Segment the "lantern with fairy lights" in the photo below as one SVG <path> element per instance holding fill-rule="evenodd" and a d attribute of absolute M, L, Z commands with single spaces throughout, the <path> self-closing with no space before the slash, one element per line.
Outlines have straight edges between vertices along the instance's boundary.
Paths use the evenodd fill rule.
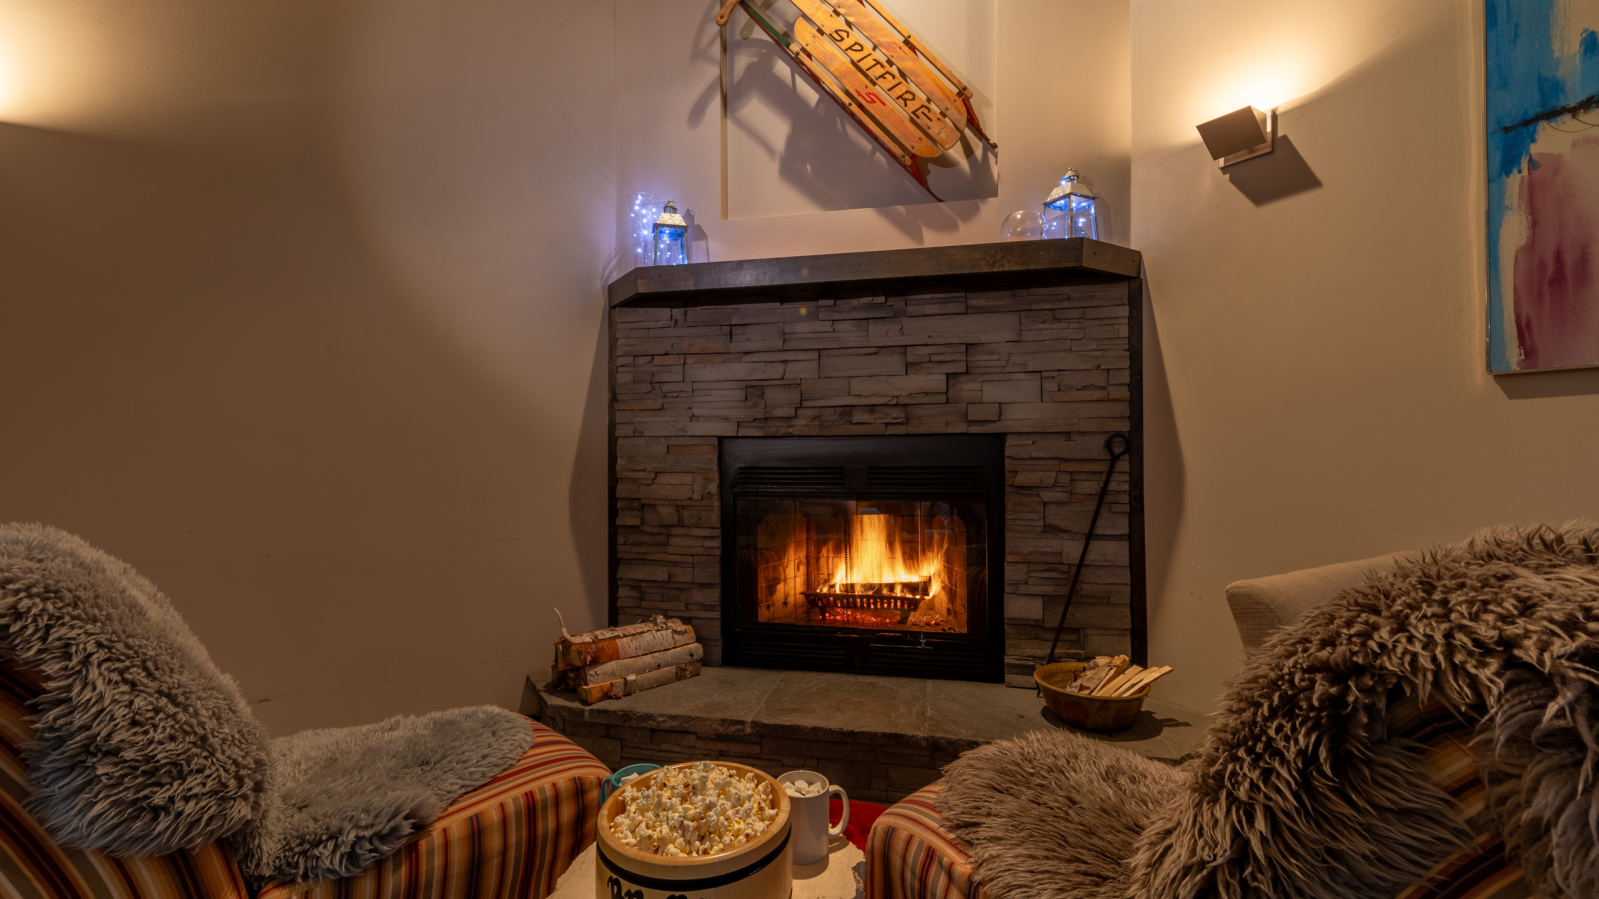
<path fill-rule="evenodd" d="M 1098 198 L 1093 194 L 1090 186 L 1075 169 L 1069 168 L 1066 174 L 1044 203 L 1045 209 L 1059 214 L 1050 225 L 1050 235 L 1063 238 L 1084 237 L 1097 239 L 1097 224 L 1096 203 Z"/>
<path fill-rule="evenodd" d="M 686 264 L 689 260 L 688 245 L 686 236 L 687 224 L 683 217 L 679 214 L 674 201 L 668 200 L 653 227 L 654 242 L 653 255 L 653 265 Z"/>

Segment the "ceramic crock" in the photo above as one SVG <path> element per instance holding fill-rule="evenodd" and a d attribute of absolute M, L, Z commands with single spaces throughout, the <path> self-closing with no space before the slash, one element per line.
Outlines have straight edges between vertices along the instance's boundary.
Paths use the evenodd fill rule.
<path fill-rule="evenodd" d="M 792 893 L 791 803 L 783 787 L 769 775 L 754 768 L 730 762 L 716 762 L 741 776 L 749 772 L 770 785 L 779 812 L 769 827 L 754 840 L 730 852 L 705 857 L 665 857 L 624 846 L 611 832 L 611 822 L 622 810 L 625 790 L 616 791 L 601 805 L 597 828 L 596 899 L 787 899 Z M 627 785 L 634 788 L 646 788 L 661 771 L 646 773 Z"/>

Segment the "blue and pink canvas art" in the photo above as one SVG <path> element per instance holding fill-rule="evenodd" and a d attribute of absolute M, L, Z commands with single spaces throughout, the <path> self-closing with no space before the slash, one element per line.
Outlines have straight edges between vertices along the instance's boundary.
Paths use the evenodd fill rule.
<path fill-rule="evenodd" d="M 1486 28 L 1489 322 L 1488 331 L 1489 370 L 1496 373 L 1599 365 L 1599 0 L 1486 0 Z"/>

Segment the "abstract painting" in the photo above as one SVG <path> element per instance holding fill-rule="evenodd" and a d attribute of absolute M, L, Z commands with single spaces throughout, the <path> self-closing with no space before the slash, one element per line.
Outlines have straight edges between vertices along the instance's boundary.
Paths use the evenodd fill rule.
<path fill-rule="evenodd" d="M 1488 197 L 1489 371 L 1499 373 L 1599 365 L 1599 0 L 1486 0 L 1486 72 Z"/>

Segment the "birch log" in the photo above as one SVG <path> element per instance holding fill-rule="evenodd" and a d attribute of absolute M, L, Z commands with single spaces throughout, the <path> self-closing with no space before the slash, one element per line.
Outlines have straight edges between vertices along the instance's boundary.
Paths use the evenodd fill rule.
<path fill-rule="evenodd" d="M 1174 670 L 1169 666 L 1147 669 L 1132 680 L 1123 684 L 1114 695 L 1120 697 L 1130 696 L 1148 687 L 1155 681 Z"/>
<path fill-rule="evenodd" d="M 1094 693 L 1105 684 L 1121 675 L 1129 665 L 1130 659 L 1124 655 L 1097 657 L 1078 673 L 1072 683 L 1067 686 L 1068 692 L 1090 695 Z"/>
<path fill-rule="evenodd" d="M 1136 665 L 1131 665 L 1119 676 L 1099 686 L 1091 695 L 1100 696 L 1114 696 L 1116 690 L 1146 669 Z"/>
<path fill-rule="evenodd" d="M 591 686 L 578 686 L 579 697 L 586 703 L 591 704 L 607 698 L 617 698 L 698 675 L 701 669 L 701 661 L 694 661 Z"/>
<path fill-rule="evenodd" d="M 556 665 L 560 668 L 582 667 L 616 661 L 666 650 L 696 642 L 694 629 L 678 620 L 656 616 L 652 621 L 612 628 L 607 628 L 575 636 L 569 635 L 562 624 L 562 638 L 556 642 Z"/>
<path fill-rule="evenodd" d="M 581 668 L 569 669 L 575 673 L 575 683 L 580 686 L 595 686 L 612 681 L 645 674 L 664 668 L 701 660 L 704 653 L 702 645 L 697 642 L 664 651 Z"/>

